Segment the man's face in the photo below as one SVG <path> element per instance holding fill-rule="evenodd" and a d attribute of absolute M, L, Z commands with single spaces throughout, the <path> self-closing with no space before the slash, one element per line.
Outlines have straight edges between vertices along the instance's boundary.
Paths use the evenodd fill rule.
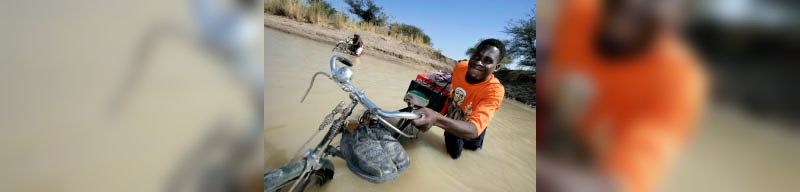
<path fill-rule="evenodd" d="M 611 56 L 627 56 L 646 49 L 654 39 L 655 35 L 660 29 L 662 23 L 662 19 L 656 6 L 661 1 L 651 0 L 605 0 L 603 6 L 603 13 L 601 19 L 601 26 L 599 32 L 597 41 L 600 51 L 606 55 Z"/>
<path fill-rule="evenodd" d="M 466 81 L 473 84 L 483 82 L 498 68 L 498 64 L 500 61 L 499 57 L 500 53 L 499 49 L 493 46 L 485 46 L 484 48 L 474 53 L 468 62 L 468 70 L 466 74 Z"/>

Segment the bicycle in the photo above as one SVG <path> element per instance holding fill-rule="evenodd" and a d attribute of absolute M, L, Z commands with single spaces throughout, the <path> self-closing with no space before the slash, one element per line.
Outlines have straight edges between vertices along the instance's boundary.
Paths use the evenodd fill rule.
<path fill-rule="evenodd" d="M 347 124 L 347 118 L 351 116 L 354 109 L 359 103 L 367 109 L 360 117 L 361 121 L 365 119 L 375 120 L 385 127 L 392 131 L 397 135 L 415 139 L 416 135 L 409 134 L 403 131 L 409 125 L 411 120 L 421 118 L 419 114 L 411 112 L 413 108 L 411 104 L 406 108 L 399 111 L 384 111 L 367 98 L 363 91 L 359 90 L 349 82 L 353 73 L 349 67 L 353 66 L 351 61 L 343 57 L 334 55 L 330 60 L 330 66 L 331 74 L 320 72 L 315 73 L 309 86 L 301 100 L 303 102 L 311 89 L 317 76 L 322 75 L 326 76 L 335 83 L 344 91 L 349 94 L 350 102 L 346 106 L 343 100 L 326 116 L 315 133 L 306 141 L 285 166 L 268 172 L 264 174 L 264 191 L 278 191 L 292 184 L 288 191 L 294 191 L 299 184 L 301 192 L 314 184 L 323 185 L 331 180 L 334 174 L 334 166 L 328 156 L 344 158 L 339 148 L 331 145 L 332 140 L 344 131 Z M 328 127 L 328 131 L 316 147 L 307 150 L 303 156 L 295 161 L 297 154 L 321 131 Z M 400 129 L 389 122 L 386 118 L 399 118 Z M 336 61 L 342 62 L 345 66 L 336 69 Z M 338 114 L 339 118 L 333 118 Z"/>
<path fill-rule="evenodd" d="M 335 51 L 340 52 L 359 57 L 364 53 L 363 49 L 360 53 L 360 54 L 350 50 L 350 48 L 353 44 L 353 39 L 351 38 L 347 38 L 347 39 L 339 41 L 334 47 L 331 51 Z"/>

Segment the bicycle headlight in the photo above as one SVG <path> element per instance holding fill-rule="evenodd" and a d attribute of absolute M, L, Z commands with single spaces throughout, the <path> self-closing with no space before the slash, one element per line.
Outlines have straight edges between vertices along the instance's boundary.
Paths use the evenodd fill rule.
<path fill-rule="evenodd" d="M 349 82 L 351 78 L 353 73 L 349 68 L 350 67 L 340 67 L 337 71 L 335 77 L 336 80 L 341 83 L 347 83 Z"/>

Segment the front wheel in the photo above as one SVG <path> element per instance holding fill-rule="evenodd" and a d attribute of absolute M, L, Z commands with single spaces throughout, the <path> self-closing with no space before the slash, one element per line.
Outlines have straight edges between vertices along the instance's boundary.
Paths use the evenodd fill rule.
<path fill-rule="evenodd" d="M 264 174 L 264 185 L 265 191 L 279 191 L 288 185 L 291 186 L 290 182 L 295 182 L 301 175 L 305 167 L 305 158 L 300 161 L 291 163 L 282 167 L 278 169 L 273 170 Z"/>
<path fill-rule="evenodd" d="M 347 45 L 345 42 L 340 42 L 338 43 L 337 43 L 335 47 L 331 50 L 334 51 L 341 51 L 346 49 Z"/>
<path fill-rule="evenodd" d="M 304 183 L 303 190 L 307 189 L 315 184 L 319 186 L 321 186 L 329 182 L 333 179 L 334 173 L 334 167 L 332 162 L 328 159 L 321 159 L 320 163 L 322 165 L 320 169 L 312 171 L 310 176 L 308 180 Z"/>
<path fill-rule="evenodd" d="M 264 191 L 282 191 L 290 189 L 297 180 L 298 179 L 302 178 L 302 173 L 304 168 L 305 160 L 301 160 L 264 174 Z M 303 191 L 315 185 L 320 186 L 325 184 L 332 180 L 334 175 L 334 166 L 331 160 L 327 159 L 320 159 L 321 166 L 313 170 L 311 170 L 308 176 L 304 178 L 294 191 Z"/>

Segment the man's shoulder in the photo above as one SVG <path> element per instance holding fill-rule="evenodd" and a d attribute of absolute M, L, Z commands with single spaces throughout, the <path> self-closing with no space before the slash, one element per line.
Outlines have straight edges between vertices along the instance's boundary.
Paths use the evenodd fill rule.
<path fill-rule="evenodd" d="M 505 88 L 497 78 L 493 78 L 489 85 L 487 86 L 487 90 L 493 93 L 498 94 L 501 96 L 503 96 L 505 92 Z"/>
<path fill-rule="evenodd" d="M 464 61 L 457 62 L 455 66 L 454 65 L 453 69 L 454 74 L 456 71 L 466 71 L 466 70 L 468 66 L 468 62 L 466 60 L 462 60 Z"/>

